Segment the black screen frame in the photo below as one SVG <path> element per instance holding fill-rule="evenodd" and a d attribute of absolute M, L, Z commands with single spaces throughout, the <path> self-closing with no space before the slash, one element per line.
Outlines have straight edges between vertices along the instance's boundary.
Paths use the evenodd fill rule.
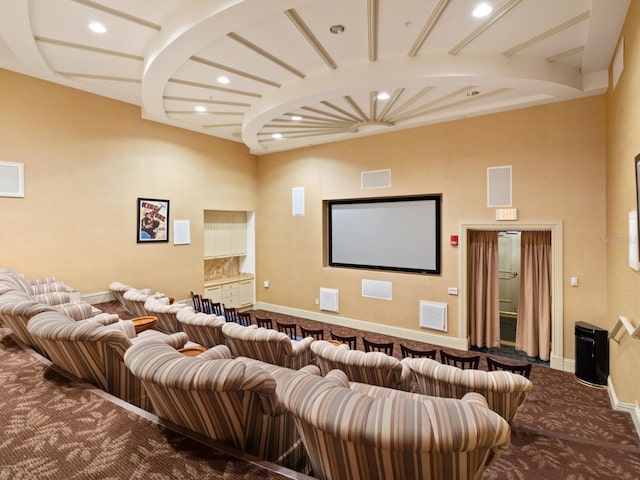
<path fill-rule="evenodd" d="M 368 270 L 376 270 L 428 275 L 440 275 L 441 271 L 441 212 L 442 194 L 424 194 L 424 195 L 389 197 L 383 197 L 329 200 L 325 201 L 327 220 L 327 233 L 326 237 L 327 241 L 327 263 L 328 267 L 349 268 Z M 333 261 L 332 217 L 332 205 L 338 205 L 398 202 L 426 201 L 434 201 L 435 209 L 434 229 L 435 231 L 435 266 L 433 269 L 402 267 L 379 265 L 361 264 L 337 262 Z"/>

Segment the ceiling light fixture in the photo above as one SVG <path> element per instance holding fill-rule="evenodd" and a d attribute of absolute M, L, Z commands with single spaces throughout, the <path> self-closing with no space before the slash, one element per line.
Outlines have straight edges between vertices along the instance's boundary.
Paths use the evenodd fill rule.
<path fill-rule="evenodd" d="M 105 26 L 101 23 L 97 22 L 91 22 L 88 26 L 89 29 L 95 33 L 97 33 L 101 34 L 106 32 L 107 30 Z"/>
<path fill-rule="evenodd" d="M 492 10 L 492 8 L 489 4 L 485 3 L 481 3 L 476 6 L 477 7 L 473 10 L 472 15 L 477 18 L 481 18 L 486 16 L 490 14 Z"/>
<path fill-rule="evenodd" d="M 291 119 L 295 121 L 301 121 L 302 119 L 302 117 L 298 115 L 295 115 L 291 116 Z"/>
<path fill-rule="evenodd" d="M 282 134 L 280 133 L 273 133 L 272 136 L 272 138 L 278 140 L 276 139 L 280 139 L 282 138 Z"/>
<path fill-rule="evenodd" d="M 217 82 L 221 84 L 229 84 L 230 82 L 229 78 L 225 76 L 220 76 L 217 78 Z"/>
<path fill-rule="evenodd" d="M 381 92 L 377 95 L 377 99 L 380 100 L 388 100 L 390 97 L 391 96 L 387 93 L 385 92 Z"/>
<path fill-rule="evenodd" d="M 203 113 L 207 111 L 206 107 L 199 105 L 194 107 L 194 110 L 199 113 Z"/>
<path fill-rule="evenodd" d="M 341 34 L 345 31 L 345 27 L 343 25 L 337 24 L 336 25 L 332 25 L 329 29 L 329 30 L 332 34 L 337 35 Z"/>

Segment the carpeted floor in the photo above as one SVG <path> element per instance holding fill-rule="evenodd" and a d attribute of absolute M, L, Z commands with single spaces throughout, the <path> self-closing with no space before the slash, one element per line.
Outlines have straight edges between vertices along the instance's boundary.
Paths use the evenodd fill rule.
<path fill-rule="evenodd" d="M 228 451 L 204 444 L 156 423 L 130 409 L 126 409 L 84 385 L 74 383 L 57 373 L 37 356 L 22 349 L 7 334 L 0 333 L 0 447 L 0 479 L 114 479 L 135 478 L 156 479 L 191 478 L 254 479 L 310 478 L 266 463 L 247 461 Z M 512 434 L 511 448 L 486 470 L 482 478 L 486 480 L 563 480 L 640 479 L 640 442 L 629 414 L 612 410 L 606 390 L 587 386 L 576 381 L 572 374 L 533 364 L 531 376 L 534 388 L 518 415 Z M 399 342 L 404 342 L 408 347 L 425 349 L 438 347 L 413 341 L 387 337 L 342 327 L 333 327 L 317 322 L 264 311 L 253 311 L 254 316 L 268 316 L 286 323 L 295 322 L 308 328 L 323 328 L 327 339 L 331 327 L 340 335 L 358 335 L 358 348 L 362 349 L 362 335 L 373 341 L 395 341 L 394 355 L 400 357 Z M 131 318 L 114 301 L 97 307 L 120 314 L 123 318 Z M 487 369 L 483 354 L 480 368 Z"/>

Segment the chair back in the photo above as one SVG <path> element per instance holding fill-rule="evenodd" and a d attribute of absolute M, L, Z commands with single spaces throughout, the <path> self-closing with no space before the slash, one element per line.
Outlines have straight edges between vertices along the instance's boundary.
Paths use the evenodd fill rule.
<path fill-rule="evenodd" d="M 190 293 L 194 310 L 197 312 L 203 312 L 202 305 L 202 298 L 200 294 L 195 294 L 192 290 Z"/>
<path fill-rule="evenodd" d="M 211 300 L 209 298 L 205 297 L 200 297 L 201 307 L 200 311 L 207 314 L 211 314 L 213 313 L 212 304 Z"/>
<path fill-rule="evenodd" d="M 301 335 L 303 338 L 310 337 L 314 338 L 314 340 L 324 340 L 324 330 L 322 329 L 307 329 L 300 325 Z"/>
<path fill-rule="evenodd" d="M 402 357 L 405 358 L 428 358 L 435 359 L 436 357 L 437 349 L 425 350 L 412 349 L 401 343 L 400 345 Z"/>
<path fill-rule="evenodd" d="M 181 354 L 171 347 L 155 340 L 137 343 L 125 353 L 125 363 L 146 388 L 157 415 L 187 429 L 269 462 L 274 462 L 289 468 L 299 468 L 308 461 L 296 430 L 293 416 L 281 406 L 275 392 L 276 382 L 267 365 L 263 368 L 245 363 L 238 359 L 232 359 L 227 346 L 219 346 L 194 357 Z M 282 368 L 278 375 L 287 374 Z"/>
<path fill-rule="evenodd" d="M 261 318 L 256 316 L 256 323 L 258 327 L 260 327 L 268 329 L 273 329 L 273 322 L 271 318 Z"/>
<path fill-rule="evenodd" d="M 250 312 L 239 312 L 237 313 L 238 323 L 243 326 L 248 326 L 252 324 L 251 316 Z"/>
<path fill-rule="evenodd" d="M 330 332 L 331 338 L 332 340 L 340 342 L 348 345 L 350 349 L 355 350 L 357 349 L 357 336 L 341 336 L 337 334 L 332 330 Z"/>
<path fill-rule="evenodd" d="M 286 323 L 280 322 L 276 320 L 277 331 L 287 334 L 286 335 L 293 340 L 297 339 L 297 323 Z"/>
<path fill-rule="evenodd" d="M 235 323 L 240 324 L 240 322 L 238 316 L 238 312 L 237 308 L 233 307 L 228 307 L 223 305 L 223 314 L 227 322 L 231 322 Z"/>
<path fill-rule="evenodd" d="M 311 343 L 311 350 L 315 355 L 317 363 L 323 375 L 335 369 L 343 371 L 347 376 L 349 381 L 400 389 L 408 391 L 411 387 L 411 371 L 396 358 L 380 352 L 366 352 L 349 349 L 346 344 L 335 345 L 327 341 L 321 340 Z"/>
<path fill-rule="evenodd" d="M 126 307 L 130 313 L 137 317 L 151 316 L 152 314 L 145 309 L 145 302 L 150 298 L 156 299 L 166 304 L 169 304 L 169 298 L 162 293 L 151 294 L 148 290 L 144 291 L 133 288 L 128 290 L 124 293 L 123 298 L 126 303 Z"/>
<path fill-rule="evenodd" d="M 532 366 L 530 363 L 519 364 L 505 363 L 491 357 L 487 357 L 488 369 L 490 371 L 508 371 L 522 375 L 526 378 L 529 378 Z"/>
<path fill-rule="evenodd" d="M 499 414 L 509 423 L 513 424 L 517 411 L 525 401 L 532 388 L 532 383 L 522 375 L 504 371 L 486 372 L 488 371 L 470 369 L 464 370 L 457 367 L 443 364 L 437 361 L 426 358 L 413 358 L 404 360 L 414 374 L 421 392 L 426 395 L 450 398 L 462 398 L 466 393 L 473 392 L 479 393 L 487 399 L 489 408 Z"/>
<path fill-rule="evenodd" d="M 384 353 L 391 356 L 393 355 L 394 342 L 382 343 L 378 343 L 370 341 L 363 337 L 364 351 L 369 352 L 375 351 Z"/>
<path fill-rule="evenodd" d="M 217 316 L 224 316 L 224 313 L 222 305 L 220 302 L 214 302 L 210 301 L 211 309 L 211 314 L 213 314 Z"/>
<path fill-rule="evenodd" d="M 116 301 L 126 309 L 126 303 L 123 297 L 125 292 L 133 287 L 129 285 L 117 281 L 110 283 L 109 288 Z"/>
<path fill-rule="evenodd" d="M 293 415 L 310 459 L 314 476 L 326 480 L 357 480 L 370 479 L 403 480 L 407 479 L 440 480 L 479 479 L 486 467 L 508 448 L 510 441 L 510 427 L 504 420 L 487 408 L 486 402 L 480 395 L 470 394 L 461 400 L 435 398 L 372 386 L 370 394 L 354 390 L 331 379 L 309 375 L 295 374 L 278 383 L 277 392 L 285 406 Z"/>
<path fill-rule="evenodd" d="M 453 366 L 463 369 L 478 369 L 480 359 L 480 355 L 474 355 L 460 356 L 453 354 L 440 350 L 441 363 Z"/>
<path fill-rule="evenodd" d="M 308 338 L 299 341 L 291 340 L 286 334 L 275 330 L 259 328 L 255 325 L 245 327 L 228 321 L 222 328 L 228 346 L 234 356 L 248 357 L 268 363 L 297 370 L 312 363 L 312 356 L 310 346 L 314 339 Z"/>
<path fill-rule="evenodd" d="M 180 303 L 167 304 L 161 299 L 151 297 L 146 300 L 144 306 L 145 310 L 151 315 L 157 317 L 157 323 L 154 328 L 165 333 L 173 333 L 183 331 L 177 319 L 177 313 L 184 308 L 190 308 L 185 305 Z"/>
<path fill-rule="evenodd" d="M 200 312 L 196 312 L 191 308 L 187 307 L 179 310 L 176 314 L 176 319 L 181 328 L 187 335 L 188 339 L 202 346 L 209 348 L 218 345 L 222 345 L 227 343 L 222 331 L 222 327 L 226 322 L 224 317 Z"/>

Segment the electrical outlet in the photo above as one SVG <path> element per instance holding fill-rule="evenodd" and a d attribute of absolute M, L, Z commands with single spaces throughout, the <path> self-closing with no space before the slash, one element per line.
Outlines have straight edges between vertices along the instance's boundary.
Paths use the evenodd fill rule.
<path fill-rule="evenodd" d="M 315 300 L 315 304 L 318 305 L 319 305 L 319 299 L 316 298 Z"/>

